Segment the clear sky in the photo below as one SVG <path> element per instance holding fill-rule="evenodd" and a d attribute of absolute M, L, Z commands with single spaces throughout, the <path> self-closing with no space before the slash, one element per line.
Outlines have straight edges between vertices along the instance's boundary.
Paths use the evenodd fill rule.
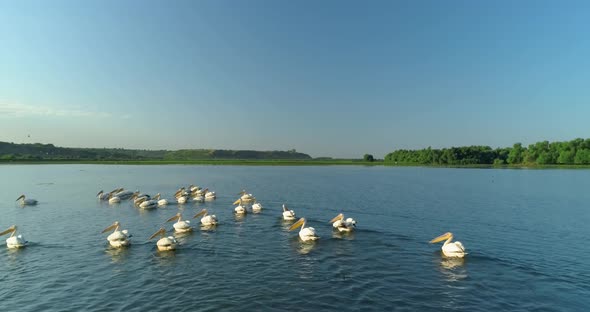
<path fill-rule="evenodd" d="M 527 144 L 542 140 L 565 140 L 590 136 L 590 1 L 288 1 L 284 0 L 246 1 L 16 1 L 0 0 L 0 141 L 20 143 L 38 142 L 73 147 L 116 147 L 154 149 L 207 148 L 274 150 L 296 149 L 314 156 L 359 157 L 368 152 L 380 158 L 394 149 L 472 145 L 508 146 L 516 142 Z"/>

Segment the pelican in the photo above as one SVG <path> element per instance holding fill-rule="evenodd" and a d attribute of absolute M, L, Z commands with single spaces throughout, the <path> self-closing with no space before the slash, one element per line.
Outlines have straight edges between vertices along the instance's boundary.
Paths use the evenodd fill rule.
<path fill-rule="evenodd" d="M 256 213 L 261 211 L 263 207 L 262 206 L 259 202 L 255 202 L 252 206 L 252 211 Z"/>
<path fill-rule="evenodd" d="M 18 201 L 20 200 L 20 204 L 23 206 L 28 205 L 37 205 L 38 201 L 34 199 L 26 199 L 24 194 L 22 195 L 21 195 L 15 200 Z"/>
<path fill-rule="evenodd" d="M 19 235 L 15 236 L 17 230 L 17 226 L 16 225 L 12 225 L 11 227 L 4 231 L 0 233 L 0 236 L 6 234 L 11 233 L 10 238 L 6 239 L 6 243 L 8 248 L 21 248 L 26 246 L 27 242 L 22 235 Z"/>
<path fill-rule="evenodd" d="M 315 229 L 312 227 L 305 227 L 306 223 L 306 219 L 305 218 L 301 218 L 296 222 L 289 228 L 289 232 L 299 227 L 301 227 L 300 231 L 299 232 L 299 236 L 302 241 L 313 241 L 319 239 L 319 238 L 315 233 Z"/>
<path fill-rule="evenodd" d="M 109 193 L 109 197 L 108 201 L 110 205 L 111 204 L 120 203 L 121 202 L 121 198 L 117 196 L 116 197 L 113 193 Z"/>
<path fill-rule="evenodd" d="M 192 231 L 192 227 L 190 225 L 190 221 L 188 220 L 182 220 L 182 216 L 181 213 L 177 213 L 176 215 L 168 219 L 167 222 L 169 222 L 177 220 L 178 221 L 172 225 L 177 233 L 183 233 L 187 232 Z"/>
<path fill-rule="evenodd" d="M 340 213 L 329 222 L 332 223 L 334 229 L 336 229 L 340 232 L 349 232 L 353 230 L 356 226 L 356 222 L 354 219 L 350 218 L 344 219 L 344 214 Z"/>
<path fill-rule="evenodd" d="M 176 248 L 177 243 L 176 239 L 172 236 L 170 236 L 166 237 L 166 231 L 164 228 L 160 228 L 159 230 L 152 235 L 149 239 L 150 240 L 158 236 L 162 236 L 162 238 L 157 241 L 157 247 L 159 251 L 168 251 L 175 250 Z"/>
<path fill-rule="evenodd" d="M 189 188 L 190 192 L 196 192 L 202 189 L 198 186 L 192 185 L 193 184 L 189 185 Z"/>
<path fill-rule="evenodd" d="M 255 197 L 251 194 L 246 193 L 246 191 L 244 190 L 237 194 L 240 195 L 240 198 L 237 199 L 234 203 L 234 204 L 238 204 L 240 201 L 240 200 L 244 202 L 250 202 L 255 200 Z"/>
<path fill-rule="evenodd" d="M 168 204 L 169 203 L 167 199 L 161 199 L 161 197 L 160 193 L 158 193 L 154 196 L 154 200 L 156 200 L 159 207 L 160 206 L 164 206 Z"/>
<path fill-rule="evenodd" d="M 289 210 L 285 204 L 282 205 L 283 211 L 283 219 L 286 220 L 293 220 L 296 218 L 293 210 Z"/>
<path fill-rule="evenodd" d="M 104 201 L 109 199 L 110 195 L 110 193 L 104 193 L 104 191 L 102 190 L 96 195 L 99 200 Z"/>
<path fill-rule="evenodd" d="M 137 204 L 139 208 L 146 209 L 150 209 L 157 208 L 158 204 L 159 203 L 155 200 L 147 200 L 146 198 L 142 198 Z"/>
<path fill-rule="evenodd" d="M 205 196 L 201 195 L 196 195 L 193 197 L 193 201 L 200 202 L 206 201 L 204 200 L 206 199 Z"/>
<path fill-rule="evenodd" d="M 199 187 L 197 188 L 195 188 L 191 189 L 191 193 L 194 197 L 199 196 L 204 196 L 208 190 L 207 189 L 203 189 Z"/>
<path fill-rule="evenodd" d="M 135 206 L 137 206 L 142 202 L 145 200 L 149 200 L 150 199 L 149 195 L 145 194 L 139 194 L 137 191 L 137 193 L 132 195 L 131 199 L 132 199 Z"/>
<path fill-rule="evenodd" d="M 129 190 L 125 190 L 121 188 L 120 191 L 114 194 L 115 196 L 120 198 L 121 200 L 125 200 L 131 198 L 134 194 L 134 192 Z"/>
<path fill-rule="evenodd" d="M 203 216 L 201 219 L 201 223 L 206 226 L 217 225 L 218 222 L 216 216 L 214 215 L 208 215 L 208 213 L 207 209 L 203 209 L 192 218 L 198 218 L 199 216 Z"/>
<path fill-rule="evenodd" d="M 123 247 L 130 245 L 130 240 L 128 239 L 132 236 L 127 232 L 129 231 L 125 230 L 119 231 L 120 223 L 117 221 L 108 227 L 103 230 L 102 233 L 104 233 L 111 230 L 115 230 L 107 237 L 107 239 L 112 247 L 118 248 Z"/>
<path fill-rule="evenodd" d="M 235 208 L 235 213 L 238 214 L 246 214 L 247 212 L 245 207 L 243 205 L 242 207 L 242 202 L 240 198 L 239 203 L 240 204 L 236 207 Z"/>
<path fill-rule="evenodd" d="M 464 247 L 462 243 L 458 241 L 452 242 L 453 235 L 450 231 L 446 233 L 437 237 L 430 241 L 430 243 L 436 243 L 441 241 L 446 240 L 443 245 L 442 250 L 443 254 L 447 257 L 452 257 L 463 258 L 467 254 Z"/>
<path fill-rule="evenodd" d="M 214 191 L 210 191 L 207 189 L 206 188 L 205 196 L 205 200 L 211 200 L 216 199 L 216 193 Z"/>

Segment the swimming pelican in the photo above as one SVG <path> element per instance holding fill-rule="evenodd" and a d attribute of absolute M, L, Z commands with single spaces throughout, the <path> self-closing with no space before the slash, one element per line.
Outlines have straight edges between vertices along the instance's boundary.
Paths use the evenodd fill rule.
<path fill-rule="evenodd" d="M 340 232 L 349 232 L 353 230 L 356 226 L 356 222 L 354 219 L 350 218 L 344 219 L 344 215 L 341 213 L 338 215 L 329 222 L 332 223 L 334 229 L 336 229 Z"/>
<path fill-rule="evenodd" d="M 205 200 L 211 200 L 216 199 L 216 193 L 214 191 L 210 191 L 207 189 L 206 188 L 205 196 Z"/>
<path fill-rule="evenodd" d="M 189 185 L 189 188 L 188 188 L 190 192 L 196 192 L 202 189 L 198 186 L 192 185 L 193 184 Z"/>
<path fill-rule="evenodd" d="M 458 241 L 452 242 L 453 235 L 450 231 L 446 233 L 437 237 L 430 241 L 430 243 L 435 243 L 440 242 L 446 239 L 442 247 L 442 251 L 445 256 L 450 257 L 454 257 L 463 258 L 467 254 L 464 247 L 462 243 Z"/>
<path fill-rule="evenodd" d="M 115 196 L 120 198 L 121 200 L 125 200 L 131 198 L 134 194 L 134 192 L 129 190 L 125 190 L 121 188 L 120 191 L 114 194 Z"/>
<path fill-rule="evenodd" d="M 198 218 L 199 216 L 203 216 L 201 219 L 201 223 L 206 226 L 217 225 L 218 222 L 216 216 L 214 215 L 208 215 L 208 213 L 207 209 L 203 209 L 192 218 Z"/>
<path fill-rule="evenodd" d="M 240 200 L 247 203 L 255 200 L 255 197 L 251 194 L 246 193 L 246 191 L 244 190 L 237 194 L 240 195 L 240 199 L 239 197 L 234 203 L 234 205 L 239 203 Z"/>
<path fill-rule="evenodd" d="M 152 209 L 157 208 L 158 204 L 159 203 L 155 200 L 147 200 L 144 196 L 137 204 L 139 208 L 146 209 Z"/>
<path fill-rule="evenodd" d="M 205 196 L 201 195 L 196 195 L 192 198 L 193 200 L 193 201 L 197 202 L 201 202 L 205 201 L 206 197 L 205 199 Z"/>
<path fill-rule="evenodd" d="M 176 215 L 168 219 L 167 222 L 169 222 L 177 220 L 178 221 L 172 225 L 177 233 L 183 233 L 187 232 L 192 231 L 193 228 L 190 225 L 190 221 L 188 220 L 182 220 L 182 216 L 181 213 L 177 213 Z"/>
<path fill-rule="evenodd" d="M 24 194 L 22 195 L 21 195 L 15 200 L 18 201 L 20 200 L 20 204 L 23 206 L 28 205 L 37 205 L 38 201 L 34 199 L 26 199 Z"/>
<path fill-rule="evenodd" d="M 129 231 L 125 230 L 119 231 L 120 223 L 117 221 L 108 227 L 103 230 L 102 233 L 109 231 L 114 229 L 113 233 L 110 234 L 107 238 L 111 246 L 118 248 L 130 245 L 130 240 L 128 239 L 132 236 L 127 232 Z"/>
<path fill-rule="evenodd" d="M 238 214 L 246 214 L 247 212 L 245 207 L 243 205 L 242 207 L 242 202 L 240 198 L 239 203 L 240 204 L 236 207 L 235 208 L 235 213 Z"/>
<path fill-rule="evenodd" d="M 285 204 L 282 205 L 283 211 L 283 219 L 286 220 L 293 220 L 296 218 L 293 210 L 289 210 Z"/>
<path fill-rule="evenodd" d="M 166 231 L 164 228 L 160 228 L 159 230 L 152 235 L 149 239 L 150 240 L 158 236 L 162 236 L 162 238 L 157 241 L 157 247 L 159 251 L 166 251 L 175 250 L 176 248 L 177 243 L 176 239 L 172 236 L 170 236 L 166 237 Z"/>
<path fill-rule="evenodd" d="M 12 225 L 11 227 L 4 231 L 0 233 L 0 236 L 6 234 L 11 233 L 10 237 L 6 240 L 6 244 L 8 248 L 21 248 L 26 246 L 27 242 L 22 235 L 19 235 L 15 236 L 17 230 L 17 226 L 16 225 Z"/>
<path fill-rule="evenodd" d="M 102 189 L 97 195 L 96 195 L 99 200 L 104 201 L 109 199 L 110 193 L 104 193 Z"/>
<path fill-rule="evenodd" d="M 260 212 L 262 209 L 263 208 L 261 204 L 260 203 L 255 201 L 255 202 L 252 206 L 252 211 L 256 213 Z"/>
<path fill-rule="evenodd" d="M 289 232 L 299 227 L 301 227 L 300 231 L 299 232 L 299 236 L 302 241 L 311 241 L 319 239 L 319 238 L 315 233 L 315 229 L 312 227 L 305 227 L 306 223 L 306 219 L 305 218 L 301 218 L 296 222 L 289 228 Z"/>
<path fill-rule="evenodd" d="M 156 200 L 159 207 L 160 206 L 164 206 L 168 204 L 169 203 L 167 199 L 161 199 L 161 197 L 160 193 L 158 193 L 154 196 L 154 200 Z"/>
<path fill-rule="evenodd" d="M 191 193 L 193 197 L 200 196 L 205 196 L 207 189 L 203 189 L 199 187 L 191 189 Z"/>

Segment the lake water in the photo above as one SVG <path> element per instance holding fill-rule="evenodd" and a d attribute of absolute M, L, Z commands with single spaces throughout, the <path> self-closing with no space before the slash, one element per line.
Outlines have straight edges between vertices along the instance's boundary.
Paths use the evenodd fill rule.
<path fill-rule="evenodd" d="M 221 166 L 0 165 L 0 232 L 14 223 L 30 243 L 24 250 L 8 250 L 4 244 L 0 249 L 0 311 L 300 311 L 305 310 L 362 311 L 587 311 L 590 306 L 590 170 L 523 170 L 403 168 L 347 166 L 311 167 Z M 101 189 L 108 191 L 120 187 L 170 198 L 178 188 L 191 183 L 217 191 L 218 197 L 214 202 L 173 205 L 151 211 L 140 211 L 127 200 L 115 206 L 97 200 L 94 195 Z M 214 231 L 196 231 L 178 239 L 181 243 L 176 252 L 156 252 L 155 241 L 146 239 L 179 210 L 188 219 L 204 207 L 218 216 L 220 223 Z M 300 217 L 306 217 L 322 238 L 315 244 L 300 243 L 296 231 L 288 232 L 281 218 L 281 203 L 286 203 Z M 463 261 L 442 258 L 440 244 L 429 245 L 429 240 L 447 231 L 452 231 L 470 252 Z M 242 188 L 254 194 L 264 207 L 262 213 L 235 219 L 232 203 Z M 118 219 L 133 235 L 131 247 L 114 251 L 100 232 Z M 357 232 L 342 236 L 334 234 L 328 221 L 340 212 L 357 220 Z M 37 206 L 20 207 L 14 201 L 22 192 L 40 201 Z"/>

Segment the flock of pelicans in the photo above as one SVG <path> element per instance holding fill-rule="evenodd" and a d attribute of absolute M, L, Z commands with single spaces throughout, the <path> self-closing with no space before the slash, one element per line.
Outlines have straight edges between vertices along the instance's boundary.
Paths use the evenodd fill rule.
<path fill-rule="evenodd" d="M 216 199 L 216 193 L 190 184 L 188 188 L 183 187 L 176 191 L 174 200 L 162 199 L 159 193 L 152 197 L 148 195 L 119 188 L 107 193 L 101 191 L 97 194 L 97 198 L 102 201 L 107 201 L 111 204 L 120 202 L 124 200 L 132 200 L 135 206 L 142 209 L 151 209 L 174 203 L 182 204 L 191 200 L 199 202 Z M 447 257 L 462 258 L 467 254 L 463 245 L 458 241 L 453 242 L 453 234 L 448 232 L 431 240 L 430 243 L 445 241 L 442 247 L 443 254 Z M 111 247 L 118 248 L 129 246 L 131 236 L 127 230 L 122 230 L 120 222 L 116 221 L 101 232 L 114 231 L 106 237 Z M 239 198 L 234 202 L 236 215 L 246 214 L 248 206 L 255 213 L 260 212 L 263 208 L 253 195 L 242 191 Z M 156 244 L 158 251 L 170 251 L 176 249 L 177 241 L 173 236 L 167 236 L 166 228 L 160 228 L 148 240 L 160 237 Z M 304 242 L 318 240 L 314 227 L 306 227 L 306 218 L 301 218 L 290 226 L 289 231 L 299 228 L 299 239 Z M 330 221 L 335 231 L 342 232 L 352 232 L 356 226 L 356 221 L 351 218 L 345 218 L 341 212 Z M 27 242 L 22 235 L 15 235 L 18 227 L 14 225 L 0 233 L 0 235 L 11 234 L 6 243 L 8 248 L 20 248 L 25 247 Z M 178 233 L 185 233 L 193 230 L 189 220 L 183 220 L 180 212 L 166 221 L 169 222 L 177 221 L 173 224 L 174 231 Z M 216 215 L 210 215 L 206 209 L 202 209 L 193 219 L 201 217 L 200 222 L 205 227 L 214 227 L 218 223 Z M 282 219 L 288 221 L 296 220 L 295 212 L 283 204 Z M 25 194 L 16 199 L 22 206 L 37 205 L 37 200 L 25 198 Z"/>

